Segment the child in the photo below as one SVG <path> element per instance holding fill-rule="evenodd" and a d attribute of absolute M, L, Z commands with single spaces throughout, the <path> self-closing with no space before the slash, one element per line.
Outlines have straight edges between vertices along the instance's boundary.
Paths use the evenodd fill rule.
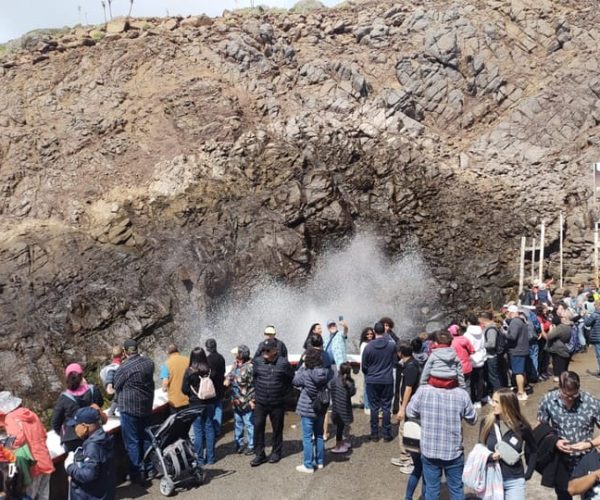
<path fill-rule="evenodd" d="M 455 351 L 451 346 L 452 341 L 450 333 L 445 331 L 441 331 L 436 334 L 437 343 L 433 345 L 431 353 L 423 369 L 420 381 L 420 384 L 427 384 L 443 388 L 451 388 L 459 386 L 466 389 L 465 381 L 460 361 Z"/>
<path fill-rule="evenodd" d="M 106 391 L 109 396 L 114 396 L 115 392 L 113 385 L 115 372 L 121 364 L 122 360 L 123 350 L 121 346 L 114 346 L 111 353 L 112 359 L 111 363 L 100 370 L 100 378 Z M 107 412 L 107 416 L 114 416 L 118 406 L 117 401 L 115 396 L 111 402 L 111 405 Z"/>
<path fill-rule="evenodd" d="M 329 382 L 332 404 L 332 415 L 333 423 L 337 426 L 336 433 L 336 446 L 332 449 L 332 453 L 347 453 L 351 445 L 350 440 L 344 440 L 343 435 L 345 426 L 353 423 L 353 416 L 351 398 L 356 393 L 356 389 L 354 381 L 351 376 L 351 365 L 345 361 L 339 366 L 338 375 Z"/>
<path fill-rule="evenodd" d="M 254 424 L 254 413 L 251 401 L 254 399 L 253 370 L 252 360 L 250 358 L 250 351 L 248 347 L 244 345 L 240 345 L 231 351 L 236 357 L 235 362 L 230 372 L 226 375 L 225 384 L 226 387 L 231 386 L 232 392 L 232 401 L 234 412 L 234 436 L 237 454 L 244 452 L 244 428 L 246 429 L 247 439 L 247 443 L 245 455 L 249 456 L 254 454 L 253 444 Z"/>

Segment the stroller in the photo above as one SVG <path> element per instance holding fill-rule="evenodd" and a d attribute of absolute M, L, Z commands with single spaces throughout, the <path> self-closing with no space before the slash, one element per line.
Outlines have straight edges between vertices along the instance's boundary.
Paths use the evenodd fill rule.
<path fill-rule="evenodd" d="M 189 435 L 190 428 L 193 422 L 204 410 L 200 408 L 187 408 L 175 414 L 171 415 L 161 424 L 148 427 L 146 431 L 150 436 L 151 444 L 144 456 L 144 463 L 150 461 L 161 476 L 159 488 L 162 495 L 169 496 L 173 494 L 176 487 L 184 483 L 195 483 L 199 486 L 204 482 L 205 474 L 201 466 L 197 464 L 196 456 Z"/>

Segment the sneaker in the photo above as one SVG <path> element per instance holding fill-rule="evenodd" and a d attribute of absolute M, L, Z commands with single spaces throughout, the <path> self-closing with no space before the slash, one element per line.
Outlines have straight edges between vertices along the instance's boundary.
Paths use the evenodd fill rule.
<path fill-rule="evenodd" d="M 555 382 L 559 382 L 559 378 L 557 377 L 553 377 L 553 381 Z"/>
<path fill-rule="evenodd" d="M 414 470 L 414 466 L 411 464 L 408 464 L 401 466 L 400 469 L 399 469 L 402 474 L 411 475 Z"/>
<path fill-rule="evenodd" d="M 349 450 L 349 448 L 343 444 L 342 445 L 336 446 L 330 450 L 332 453 L 339 454 L 347 453 Z"/>
<path fill-rule="evenodd" d="M 352 448 L 352 444 L 350 439 L 345 439 L 344 438 L 343 443 L 348 449 Z"/>
<path fill-rule="evenodd" d="M 395 458 L 391 458 L 390 463 L 395 466 L 401 467 L 407 464 L 412 464 L 412 460 L 410 456 L 405 457 L 405 456 Z"/>
<path fill-rule="evenodd" d="M 251 466 L 254 467 L 259 466 L 267 462 L 267 457 L 264 455 L 257 455 L 250 463 Z"/>
<path fill-rule="evenodd" d="M 519 401 L 527 401 L 528 399 L 528 395 L 525 393 L 520 393 L 522 394 L 517 394 L 517 397 Z"/>
<path fill-rule="evenodd" d="M 269 456 L 268 461 L 269 463 L 274 464 L 279 462 L 281 458 L 280 457 L 279 455 L 273 453 Z"/>
<path fill-rule="evenodd" d="M 240 454 L 244 453 L 244 448 L 246 448 L 242 445 L 243 446 L 236 447 L 236 453 L 238 454 Z"/>
<path fill-rule="evenodd" d="M 384 442 L 388 443 L 394 440 L 394 437 L 392 436 L 384 436 L 383 439 Z"/>
<path fill-rule="evenodd" d="M 249 448 L 245 450 L 244 454 L 245 456 L 249 456 L 254 455 L 254 450 L 251 448 Z"/>
<path fill-rule="evenodd" d="M 318 464 L 317 467 L 319 470 L 324 468 L 324 464 Z"/>
<path fill-rule="evenodd" d="M 477 411 L 477 409 L 481 409 L 482 407 L 482 406 L 481 402 L 475 402 L 474 401 L 473 406 Z"/>
<path fill-rule="evenodd" d="M 299 472 L 311 474 L 314 473 L 314 469 L 305 467 L 304 464 L 302 464 L 297 466 L 296 465 L 296 470 Z"/>
<path fill-rule="evenodd" d="M 370 416 L 371 412 L 369 408 L 365 408 L 364 410 L 364 414 Z"/>

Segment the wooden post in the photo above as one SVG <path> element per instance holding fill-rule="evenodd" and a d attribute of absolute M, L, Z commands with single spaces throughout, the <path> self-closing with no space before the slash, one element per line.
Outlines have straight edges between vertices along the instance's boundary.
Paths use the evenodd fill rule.
<path fill-rule="evenodd" d="M 520 263 L 519 270 L 519 290 L 518 288 L 519 304 L 520 302 L 520 298 L 522 294 L 523 290 L 524 280 L 524 273 L 525 255 L 526 241 L 526 237 L 522 236 L 521 239 Z"/>
<path fill-rule="evenodd" d="M 563 214 L 561 211 L 559 215 L 560 231 L 560 257 L 559 255 L 560 261 L 560 274 L 559 285 L 562 290 L 564 286 L 563 273 L 563 218 Z"/>
<path fill-rule="evenodd" d="M 539 268 L 538 278 L 540 284 L 543 283 L 543 279 L 544 275 L 543 276 L 544 257 L 545 235 L 545 221 L 542 221 L 541 225 L 540 238 L 540 253 L 538 266 Z"/>
<path fill-rule="evenodd" d="M 535 281 L 535 260 L 536 244 L 536 240 L 534 237 L 532 240 L 531 253 L 532 251 L 531 268 L 531 283 L 532 285 Z"/>

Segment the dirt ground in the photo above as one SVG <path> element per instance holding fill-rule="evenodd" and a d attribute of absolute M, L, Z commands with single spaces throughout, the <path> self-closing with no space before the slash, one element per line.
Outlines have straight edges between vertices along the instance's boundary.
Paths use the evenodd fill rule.
<path fill-rule="evenodd" d="M 298 473 L 294 466 L 301 464 L 301 433 L 297 415 L 290 413 L 286 415 L 284 439 L 284 458 L 277 464 L 265 464 L 257 468 L 250 468 L 250 457 L 234 454 L 232 423 L 227 423 L 225 435 L 217 442 L 217 464 L 206 467 L 208 479 L 207 483 L 196 489 L 178 491 L 176 498 L 187 499 L 221 499 L 225 497 L 267 500 L 290 500 L 310 497 L 327 499 L 340 498 L 383 499 L 399 499 L 404 494 L 408 476 L 401 474 L 398 468 L 390 464 L 390 460 L 398 451 L 398 441 L 372 443 L 368 441 L 369 428 L 368 419 L 361 409 L 356 408 L 353 429 L 353 450 L 344 457 L 326 452 L 325 468 L 310 475 Z M 588 353 L 576 355 L 571 367 L 582 376 L 582 389 L 600 397 L 600 382 L 586 373 L 586 369 L 596 369 L 594 352 L 589 349 Z M 157 479 L 147 491 L 137 487 L 122 484 L 117 491 L 117 498 L 126 499 L 145 497 L 152 500 L 161 498 Z M 535 385 L 535 391 L 528 401 L 520 403 L 531 422 L 535 422 L 539 399 L 556 385 L 552 380 Z M 540 476 L 536 473 L 527 484 L 527 500 L 540 500 L 554 497 L 553 490 L 540 486 Z M 465 448 L 468 452 L 475 443 L 478 426 L 474 427 L 464 425 Z M 334 438 L 326 442 L 326 450 L 334 447 Z M 488 413 L 490 407 L 485 407 L 478 413 L 482 417 Z"/>

